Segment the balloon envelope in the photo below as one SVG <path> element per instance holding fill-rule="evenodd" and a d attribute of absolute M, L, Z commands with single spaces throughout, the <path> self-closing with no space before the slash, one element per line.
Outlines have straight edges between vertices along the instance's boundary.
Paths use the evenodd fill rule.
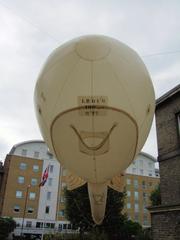
<path fill-rule="evenodd" d="M 103 183 L 108 181 L 126 169 L 140 151 L 146 140 L 150 129 L 154 112 L 155 104 L 154 92 L 151 80 L 144 64 L 136 52 L 124 44 L 114 39 L 103 36 L 87 36 L 74 39 L 58 48 L 51 54 L 44 66 L 36 84 L 35 93 L 35 104 L 38 122 L 43 136 L 50 149 L 55 155 L 58 160 L 68 169 L 88 182 L 93 183 Z"/>

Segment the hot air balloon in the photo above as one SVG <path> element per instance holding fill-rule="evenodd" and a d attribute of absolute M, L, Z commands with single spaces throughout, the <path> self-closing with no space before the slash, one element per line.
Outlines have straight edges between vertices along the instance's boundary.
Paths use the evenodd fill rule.
<path fill-rule="evenodd" d="M 105 36 L 93 35 L 76 38 L 66 43 L 54 50 L 47 60 L 38 78 L 35 89 L 34 99 L 37 118 L 42 135 L 50 150 L 65 168 L 69 170 L 69 175 L 67 178 L 69 185 L 69 189 L 74 189 L 87 183 L 91 207 L 92 217 L 96 224 L 101 224 L 104 218 L 108 186 L 118 191 L 122 191 L 123 187 L 123 173 L 143 147 L 149 132 L 152 122 L 155 106 L 155 99 L 153 87 L 149 74 L 144 64 L 136 52 L 126 45 L 117 40 Z"/>

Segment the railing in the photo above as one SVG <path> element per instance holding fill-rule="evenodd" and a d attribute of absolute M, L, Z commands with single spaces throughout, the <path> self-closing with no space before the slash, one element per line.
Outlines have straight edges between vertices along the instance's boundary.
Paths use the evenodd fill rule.
<path fill-rule="evenodd" d="M 30 227 L 24 226 L 23 231 L 23 233 L 32 233 L 36 234 L 49 233 L 59 233 L 57 232 L 61 233 L 59 232 L 66 233 L 70 233 L 77 232 L 76 230 L 68 229 L 61 229 L 56 227 L 54 228 L 50 228 L 44 227 L 46 228 L 40 228 L 42 227 L 38 228 L 33 226 L 34 227 Z M 16 233 L 20 233 L 21 231 L 21 226 L 19 226 L 15 228 L 14 232 Z"/>

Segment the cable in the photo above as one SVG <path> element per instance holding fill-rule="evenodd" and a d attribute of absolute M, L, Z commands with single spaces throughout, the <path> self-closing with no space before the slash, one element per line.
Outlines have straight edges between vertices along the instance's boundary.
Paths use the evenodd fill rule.
<path fill-rule="evenodd" d="M 29 24 L 33 26 L 35 28 L 40 32 L 46 35 L 52 39 L 57 43 L 61 42 L 60 41 L 50 34 L 50 33 L 39 28 L 40 27 L 32 22 L 31 21 L 31 20 L 26 17 L 19 14 L 18 12 L 11 8 L 5 5 L 4 2 L 0 1 L 0 4 L 5 8 L 10 11 L 15 15 L 25 21 Z"/>
<path fill-rule="evenodd" d="M 174 51 L 160 52 L 149 54 L 140 56 L 143 58 L 156 56 L 160 55 L 158 56 L 163 55 L 177 54 L 180 54 L 180 50 L 176 50 Z"/>

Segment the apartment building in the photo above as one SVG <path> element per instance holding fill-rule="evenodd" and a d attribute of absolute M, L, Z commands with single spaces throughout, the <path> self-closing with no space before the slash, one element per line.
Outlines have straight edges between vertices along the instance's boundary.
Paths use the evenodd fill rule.
<path fill-rule="evenodd" d="M 151 193 L 159 183 L 159 176 L 158 171 L 155 167 L 155 165 L 156 159 L 147 153 L 141 152 L 138 156 L 128 168 L 126 171 L 126 188 L 127 196 L 126 198 L 124 210 L 127 214 L 129 218 L 140 223 L 141 225 L 145 227 L 149 227 L 151 224 L 150 214 L 146 207 L 151 205 L 151 203 L 149 199 Z"/>
<path fill-rule="evenodd" d="M 0 194 L 2 200 L 0 207 L 1 216 L 11 216 L 17 221 L 17 227 L 14 234 L 28 233 L 41 234 L 48 232 L 61 231 L 69 231 L 72 227 L 65 217 L 65 210 L 63 189 L 66 185 L 66 169 L 63 169 L 58 162 L 49 151 L 47 145 L 42 141 L 37 140 L 33 141 L 23 142 L 14 146 L 6 157 L 4 165 L 4 172 L 2 186 Z M 145 226 L 150 226 L 150 216 L 146 209 L 146 207 L 149 203 L 148 199 L 151 191 L 159 181 L 155 167 L 156 160 L 151 156 L 145 153 L 140 153 L 137 158 L 129 167 L 126 171 L 126 183 L 127 197 L 124 210 L 131 219 L 139 222 Z M 49 174 L 47 182 L 43 187 L 39 187 L 42 175 L 48 165 L 49 167 Z"/>
<path fill-rule="evenodd" d="M 60 174 L 60 164 L 49 151 L 45 143 L 39 140 L 37 141 L 30 141 L 21 143 L 14 146 L 6 157 L 4 165 L 4 176 L 0 195 L 3 196 L 3 201 L 0 207 L 2 217 L 3 216 L 10 216 L 14 218 L 17 223 L 17 228 L 14 234 L 21 234 L 21 232 L 38 234 L 42 234 L 43 232 L 52 231 L 52 229 L 60 227 L 64 224 L 69 224 L 66 220 L 62 221 L 57 221 L 60 219 L 58 210 L 59 206 L 59 188 L 62 184 L 59 184 Z M 49 174 L 47 182 L 43 187 L 39 187 L 39 183 L 41 182 L 41 177 L 48 165 L 49 167 Z"/>

